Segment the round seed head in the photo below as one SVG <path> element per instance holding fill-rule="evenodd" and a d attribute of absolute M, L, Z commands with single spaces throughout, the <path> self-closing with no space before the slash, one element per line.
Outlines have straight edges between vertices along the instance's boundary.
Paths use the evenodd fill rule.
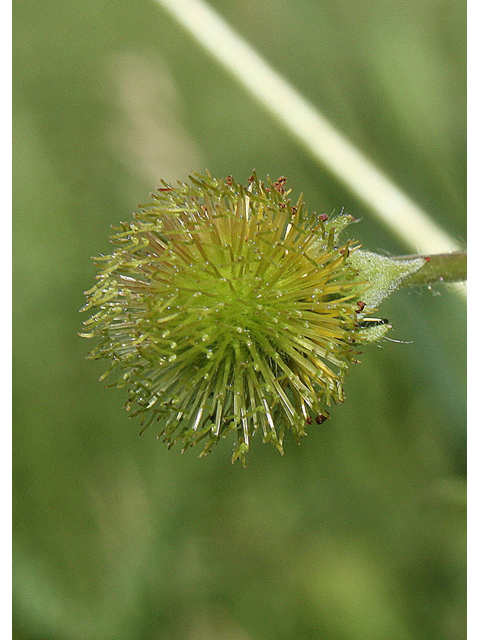
<path fill-rule="evenodd" d="M 351 242 L 339 244 L 339 232 L 354 219 L 343 214 L 334 218 L 308 213 L 301 197 L 292 205 L 284 177 L 263 184 L 254 173 L 244 187 L 230 177 L 220 180 L 194 174 L 189 181 L 174 187 L 165 183 L 153 196 L 153 202 L 134 215 L 132 223 L 124 223 L 112 239 L 116 247 L 111 255 L 96 259 L 100 269 L 97 285 L 87 293 L 87 308 L 96 310 L 87 323 L 88 335 L 102 338 L 90 357 L 110 359 L 119 376 L 118 385 L 128 387 L 127 409 L 142 416 L 145 428 L 155 420 L 159 421 L 159 436 L 171 445 L 180 440 L 185 448 L 203 440 L 205 453 L 230 431 L 235 434 L 233 458 L 244 461 L 252 436 L 257 433 L 283 451 L 284 432 L 289 428 L 297 438 L 305 434 L 306 425 L 326 421 L 330 404 L 344 401 L 343 379 L 349 365 L 354 362 L 363 338 L 358 315 L 365 305 L 360 299 L 365 288 L 348 259 L 356 246 Z"/>

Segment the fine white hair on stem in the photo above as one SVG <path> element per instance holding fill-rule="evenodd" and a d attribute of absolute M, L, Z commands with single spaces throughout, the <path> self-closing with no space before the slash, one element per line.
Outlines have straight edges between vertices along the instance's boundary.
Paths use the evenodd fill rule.
<path fill-rule="evenodd" d="M 288 82 L 275 70 L 203 0 L 156 0 L 167 11 L 277 119 L 311 154 L 366 205 L 390 230 L 394 235 L 415 251 L 423 254 L 449 252 L 459 249 L 458 243 L 443 230 L 407 195 L 381 171 Z"/>

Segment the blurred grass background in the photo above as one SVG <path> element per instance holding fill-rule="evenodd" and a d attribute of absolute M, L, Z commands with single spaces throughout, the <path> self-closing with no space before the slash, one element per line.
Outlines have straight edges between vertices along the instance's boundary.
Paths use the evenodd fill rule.
<path fill-rule="evenodd" d="M 347 378 L 347 403 L 333 409 L 333 418 L 321 427 L 312 426 L 300 447 L 287 437 L 285 457 L 254 440 L 247 471 L 230 463 L 231 442 L 222 443 L 210 457 L 199 460 L 196 451 L 165 450 L 152 429 L 139 438 L 137 424 L 121 409 L 125 393 L 96 382 L 105 366 L 84 359 L 92 345 L 81 338 L 83 291 L 91 287 L 96 273 L 89 256 L 109 251 L 110 225 L 129 218 L 160 180 L 185 179 L 191 169 L 245 181 L 255 167 L 260 177 L 286 175 L 296 196 L 303 190 L 310 209 L 328 213 L 341 208 L 364 220 L 351 230 L 367 249 L 395 255 L 410 252 L 390 236 L 358 201 L 321 168 L 151 0 L 16 0 L 14 14 L 14 640 L 459 640 L 465 637 L 465 383 L 466 327 L 464 302 L 448 288 L 399 291 L 381 307 L 396 329 L 392 337 L 414 343 L 371 346 Z M 465 90 L 466 3 L 461 0 L 235 0 L 210 4 L 462 245 L 466 243 Z"/>

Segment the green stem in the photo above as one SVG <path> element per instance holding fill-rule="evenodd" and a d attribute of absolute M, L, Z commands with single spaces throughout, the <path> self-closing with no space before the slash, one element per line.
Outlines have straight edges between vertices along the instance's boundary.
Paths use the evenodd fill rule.
<path fill-rule="evenodd" d="M 430 285 L 442 282 L 459 282 L 467 280 L 467 251 L 460 251 L 456 252 L 438 254 L 427 256 L 399 256 L 394 259 L 406 260 L 421 257 L 423 257 L 429 261 L 416 272 L 401 283 L 401 287 L 409 286 Z"/>

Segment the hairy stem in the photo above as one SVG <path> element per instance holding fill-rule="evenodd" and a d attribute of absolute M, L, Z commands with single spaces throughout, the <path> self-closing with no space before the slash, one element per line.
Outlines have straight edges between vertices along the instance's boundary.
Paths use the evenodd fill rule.
<path fill-rule="evenodd" d="M 444 253 L 426 256 L 399 256 L 394 259 L 406 260 L 421 257 L 428 259 L 428 262 L 420 269 L 401 283 L 400 287 L 410 286 L 429 285 L 444 282 L 449 283 L 467 281 L 467 251 L 456 251 L 458 252 Z"/>

